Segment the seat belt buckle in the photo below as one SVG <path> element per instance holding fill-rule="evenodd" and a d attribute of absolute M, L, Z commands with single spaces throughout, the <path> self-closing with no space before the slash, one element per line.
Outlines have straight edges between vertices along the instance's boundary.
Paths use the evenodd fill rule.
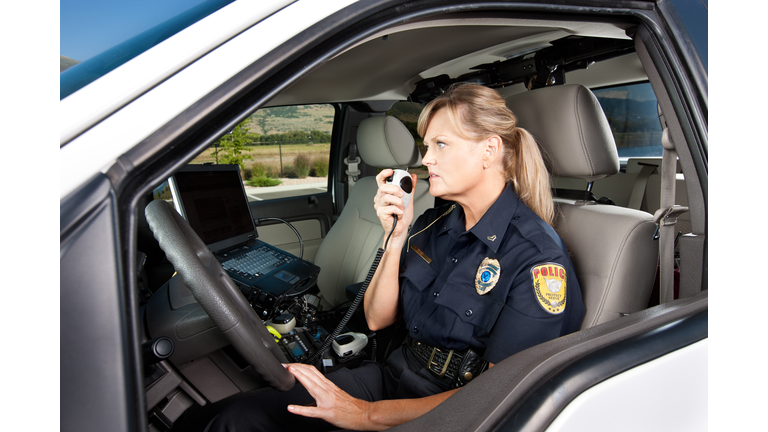
<path fill-rule="evenodd" d="M 660 227 L 663 226 L 675 225 L 678 216 L 688 211 L 690 209 L 686 206 L 674 205 L 670 207 L 662 209 L 658 209 L 655 213 L 653 218 L 657 226 L 653 236 L 653 240 L 659 239 Z"/>

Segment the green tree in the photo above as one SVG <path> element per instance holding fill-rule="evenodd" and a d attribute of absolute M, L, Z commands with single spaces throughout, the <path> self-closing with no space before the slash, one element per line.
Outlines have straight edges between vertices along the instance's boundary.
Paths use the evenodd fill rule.
<path fill-rule="evenodd" d="M 245 169 L 244 160 L 254 158 L 246 152 L 246 144 L 252 141 L 244 122 L 237 125 L 230 133 L 223 136 L 216 141 L 214 148 L 214 155 L 219 164 L 235 164 L 240 165 L 241 169 Z"/>

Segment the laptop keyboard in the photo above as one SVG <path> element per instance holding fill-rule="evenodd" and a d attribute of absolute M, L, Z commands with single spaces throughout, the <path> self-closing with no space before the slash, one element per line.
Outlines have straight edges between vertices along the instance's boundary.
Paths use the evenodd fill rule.
<path fill-rule="evenodd" d="M 260 246 L 260 247 L 221 263 L 223 268 L 228 271 L 250 280 L 254 280 L 263 275 L 270 272 L 281 265 L 295 261 L 297 259 L 266 246 Z"/>

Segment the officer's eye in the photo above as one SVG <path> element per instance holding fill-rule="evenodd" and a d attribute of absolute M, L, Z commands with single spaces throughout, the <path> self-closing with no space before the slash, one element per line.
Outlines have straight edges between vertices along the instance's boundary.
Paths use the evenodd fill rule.
<path fill-rule="evenodd" d="M 442 142 L 437 142 L 436 144 L 437 148 L 443 148 L 446 144 Z"/>

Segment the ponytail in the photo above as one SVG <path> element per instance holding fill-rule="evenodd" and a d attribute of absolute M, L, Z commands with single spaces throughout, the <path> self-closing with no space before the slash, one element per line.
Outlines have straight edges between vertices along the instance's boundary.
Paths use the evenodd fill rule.
<path fill-rule="evenodd" d="M 516 194 L 521 200 L 549 225 L 553 225 L 554 215 L 554 206 L 548 172 L 539 148 L 531 134 L 526 130 L 520 127 L 515 127 L 509 141 L 505 141 L 504 164 L 507 181 L 511 181 Z"/>
<path fill-rule="evenodd" d="M 506 180 L 511 182 L 518 198 L 548 224 L 552 225 L 554 218 L 554 208 L 548 172 L 541 152 L 532 135 L 524 129 L 516 126 L 517 119 L 498 92 L 487 87 L 475 84 L 454 84 L 443 94 L 426 105 L 419 118 L 418 125 L 418 133 L 423 137 L 426 132 L 427 126 L 433 115 L 440 109 L 446 109 L 450 120 L 467 139 L 478 141 L 492 135 L 499 135 L 504 143 L 503 162 Z"/>

